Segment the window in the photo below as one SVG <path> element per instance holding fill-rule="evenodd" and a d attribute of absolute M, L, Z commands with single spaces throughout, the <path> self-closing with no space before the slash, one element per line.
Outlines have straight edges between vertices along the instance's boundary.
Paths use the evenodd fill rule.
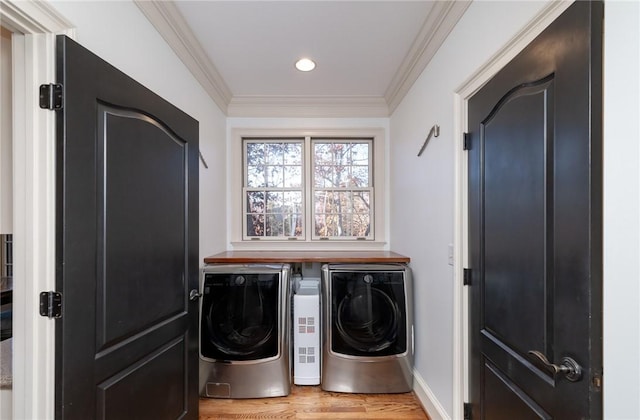
<path fill-rule="evenodd" d="M 375 202 L 375 196 L 383 196 L 384 170 L 382 130 L 361 130 L 362 135 L 344 135 L 346 131 L 319 131 L 312 134 L 296 135 L 294 130 L 285 131 L 286 135 L 275 135 L 269 130 L 239 130 L 235 132 L 232 156 L 242 157 L 242 171 L 231 172 L 233 188 L 231 192 L 232 201 L 241 204 L 231 208 L 231 239 L 234 246 L 253 243 L 258 250 L 269 243 L 281 248 L 295 241 L 319 245 L 323 243 L 359 243 L 366 248 L 384 245 L 384 229 L 375 229 L 384 225 L 384 205 Z"/>
<path fill-rule="evenodd" d="M 304 237 L 303 225 L 303 140 L 244 140 L 244 151 L 245 169 L 244 194 L 246 203 L 245 212 L 246 219 L 245 236 L 252 238 L 263 238 Z"/>
<path fill-rule="evenodd" d="M 371 199 L 373 195 L 371 180 L 371 140 L 352 140 L 312 139 L 313 152 L 312 156 L 313 174 L 313 237 L 318 239 L 331 238 L 369 238 L 371 231 Z"/>

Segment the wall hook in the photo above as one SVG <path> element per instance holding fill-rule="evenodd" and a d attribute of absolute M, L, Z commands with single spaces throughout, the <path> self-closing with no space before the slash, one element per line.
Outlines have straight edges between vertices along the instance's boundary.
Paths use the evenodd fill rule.
<path fill-rule="evenodd" d="M 202 163 L 206 169 L 208 169 L 208 165 L 205 160 L 200 150 L 197 152 L 199 153 L 199 157 L 202 162 Z"/>
<path fill-rule="evenodd" d="M 417 155 L 419 158 L 427 146 L 427 145 L 432 136 L 437 137 L 439 136 L 440 129 L 438 124 L 437 126 L 437 124 L 433 126 L 432 127 L 427 136 L 422 146 Z"/>

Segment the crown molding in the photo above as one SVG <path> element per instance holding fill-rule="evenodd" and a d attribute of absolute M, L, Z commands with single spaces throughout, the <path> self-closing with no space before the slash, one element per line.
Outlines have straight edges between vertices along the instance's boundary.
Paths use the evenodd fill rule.
<path fill-rule="evenodd" d="M 24 33 L 43 33 L 64 34 L 73 37 L 74 33 L 74 26 L 49 3 L 42 1 L 23 1 L 2 0 L 0 3 L 0 21 L 2 25 L 15 32 Z"/>
<path fill-rule="evenodd" d="M 389 108 L 389 115 L 393 112 L 416 81 L 471 3 L 471 1 L 463 0 L 455 1 L 439 1 L 435 2 L 420 31 L 391 82 L 385 93 L 385 99 Z"/>
<path fill-rule="evenodd" d="M 368 118 L 389 117 L 389 110 L 384 97 L 362 96 L 237 96 L 232 98 L 228 108 L 228 117 L 299 117 L 320 118 L 353 117 Z"/>
<path fill-rule="evenodd" d="M 132 0 L 161 35 L 221 110 L 226 114 L 228 105 L 232 98 L 232 94 L 226 83 L 202 47 L 173 1 L 143 0 Z"/>
<path fill-rule="evenodd" d="M 445 1 L 436 1 L 434 5 L 383 97 L 353 96 L 234 96 L 175 5 L 173 1 L 155 0 L 133 0 L 138 7 L 183 62 L 225 115 L 232 117 L 388 117 L 395 109 L 421 74 L 453 28 L 472 2 L 467 0 Z"/>

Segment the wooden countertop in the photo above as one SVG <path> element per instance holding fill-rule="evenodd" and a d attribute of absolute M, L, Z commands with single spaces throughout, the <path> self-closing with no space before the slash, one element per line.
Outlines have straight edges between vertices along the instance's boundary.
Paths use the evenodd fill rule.
<path fill-rule="evenodd" d="M 410 258 L 400 254 L 390 251 L 227 251 L 204 258 L 204 263 L 300 263 L 309 262 L 332 263 L 406 263 L 410 262 Z"/>

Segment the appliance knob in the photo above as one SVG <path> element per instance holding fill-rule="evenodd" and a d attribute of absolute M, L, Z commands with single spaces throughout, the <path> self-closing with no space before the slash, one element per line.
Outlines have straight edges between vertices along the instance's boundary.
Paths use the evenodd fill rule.
<path fill-rule="evenodd" d="M 363 279 L 363 281 L 367 284 L 371 284 L 373 281 L 373 276 L 369 274 L 366 274 Z"/>

